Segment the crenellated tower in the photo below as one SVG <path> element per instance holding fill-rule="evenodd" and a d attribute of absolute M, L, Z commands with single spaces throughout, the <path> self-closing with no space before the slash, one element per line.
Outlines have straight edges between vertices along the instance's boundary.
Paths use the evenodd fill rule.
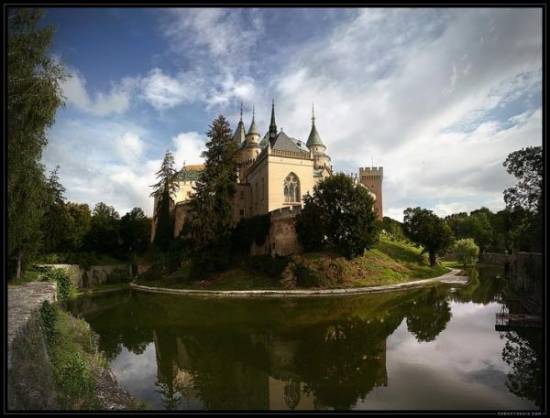
<path fill-rule="evenodd" d="M 359 167 L 359 182 L 367 187 L 371 191 L 376 195 L 375 204 L 375 209 L 377 213 L 377 218 L 381 220 L 383 217 L 383 193 L 382 189 L 383 171 L 383 167 Z"/>

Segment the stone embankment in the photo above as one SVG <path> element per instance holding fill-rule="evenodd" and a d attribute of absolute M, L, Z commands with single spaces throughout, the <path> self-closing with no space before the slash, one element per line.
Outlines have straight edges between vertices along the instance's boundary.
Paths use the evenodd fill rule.
<path fill-rule="evenodd" d="M 353 288 L 331 289 L 314 289 L 292 290 L 205 290 L 183 289 L 176 289 L 152 287 L 131 283 L 130 287 L 136 290 L 153 293 L 175 294 L 179 295 L 198 296 L 227 297 L 301 297 L 324 296 L 341 296 L 380 292 L 395 291 L 421 287 L 434 284 L 441 283 L 453 285 L 463 285 L 467 284 L 469 280 L 468 276 L 462 276 L 457 274 L 461 271 L 457 269 L 451 269 L 451 271 L 443 275 L 434 278 L 410 281 L 401 283 L 388 285 Z"/>
<path fill-rule="evenodd" d="M 32 282 L 18 286 L 8 286 L 8 367 L 11 367 L 11 343 L 17 334 L 24 326 L 30 318 L 33 311 L 37 310 L 44 301 L 55 302 L 57 297 L 57 284 L 54 282 Z"/>

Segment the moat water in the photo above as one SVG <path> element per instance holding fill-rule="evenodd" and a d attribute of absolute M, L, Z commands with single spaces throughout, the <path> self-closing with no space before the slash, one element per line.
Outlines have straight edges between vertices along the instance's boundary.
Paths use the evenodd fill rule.
<path fill-rule="evenodd" d="M 214 299 L 150 294 L 126 291 L 80 298 L 71 305 L 72 311 L 87 321 L 99 337 L 100 348 L 106 355 L 120 385 L 152 409 L 200 410 L 205 409 L 304 410 L 411 410 L 415 409 L 464 410 L 539 410 L 543 401 L 543 330 L 534 328 L 500 332 L 495 330 L 495 315 L 505 309 L 518 309 L 506 300 L 501 270 L 493 268 L 474 270 L 469 285 L 462 288 L 440 285 L 430 288 L 360 296 L 298 299 Z"/>

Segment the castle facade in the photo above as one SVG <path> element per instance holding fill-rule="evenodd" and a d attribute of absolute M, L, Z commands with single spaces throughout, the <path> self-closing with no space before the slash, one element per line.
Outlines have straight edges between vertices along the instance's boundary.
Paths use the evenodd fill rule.
<path fill-rule="evenodd" d="M 270 123 L 267 132 L 262 137 L 256 125 L 254 110 L 250 127 L 246 130 L 242 117 L 242 113 L 233 136 L 233 140 L 237 146 L 235 157 L 238 175 L 233 204 L 233 217 L 236 223 L 243 218 L 270 213 L 272 224 L 269 239 L 265 247 L 252 252 L 285 255 L 297 251 L 298 245 L 293 222 L 296 214 L 302 209 L 304 195 L 313 193 L 314 187 L 319 181 L 333 174 L 331 159 L 315 125 L 315 117 L 312 110 L 311 130 L 306 142 L 289 136 L 277 127 L 275 115 L 275 106 L 273 102 Z M 178 236 L 187 217 L 188 203 L 194 192 L 194 187 L 203 165 L 187 165 L 179 173 L 179 190 L 174 196 L 175 224 L 174 235 Z M 375 200 L 375 209 L 380 220 L 383 216 L 382 197 L 382 184 L 383 172 L 382 167 L 359 168 L 359 177 L 355 176 L 356 180 L 370 191 Z M 155 200 L 155 214 L 157 204 Z"/>

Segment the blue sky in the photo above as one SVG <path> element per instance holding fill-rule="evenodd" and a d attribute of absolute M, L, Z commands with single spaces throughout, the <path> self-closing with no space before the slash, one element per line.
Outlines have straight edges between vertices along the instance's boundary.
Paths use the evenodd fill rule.
<path fill-rule="evenodd" d="M 122 214 L 137 206 L 152 214 L 151 183 L 167 148 L 174 152 L 178 166 L 200 162 L 209 122 L 222 112 L 235 127 L 242 100 L 246 126 L 250 123 L 252 105 L 256 108 L 256 122 L 262 134 L 268 128 L 271 99 L 275 98 L 277 125 L 290 135 L 305 140 L 310 130 L 311 104 L 315 102 L 316 124 L 337 171 L 357 172 L 359 166 L 384 166 L 384 214 L 401 220 L 405 207 L 424 206 L 442 215 L 486 206 L 496 211 L 504 207 L 502 191 L 516 182 L 501 165 L 511 151 L 542 143 L 542 19 L 540 9 L 518 8 L 471 9 L 281 8 L 177 8 L 47 8 L 45 20 L 57 28 L 52 52 L 71 76 L 61 84 L 66 101 L 49 133 L 43 160 L 50 171 L 58 164 L 67 199 L 94 205 L 101 200 L 113 206 Z"/>

